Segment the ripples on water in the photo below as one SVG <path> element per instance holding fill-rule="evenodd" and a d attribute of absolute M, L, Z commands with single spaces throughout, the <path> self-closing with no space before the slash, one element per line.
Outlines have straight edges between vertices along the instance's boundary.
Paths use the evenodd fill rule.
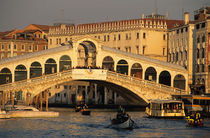
<path fill-rule="evenodd" d="M 138 126 L 138 128 L 131 130 L 118 130 L 108 127 L 110 124 L 110 118 L 114 117 L 116 113 L 114 112 L 109 112 L 104 110 L 96 111 L 92 111 L 90 116 L 82 116 L 79 112 L 75 112 L 71 110 L 64 109 L 59 111 L 61 116 L 57 118 L 28 118 L 6 119 L 0 120 L 0 137 L 61 137 L 209 137 L 210 133 L 210 120 L 206 119 L 204 123 L 205 127 L 195 128 L 186 126 L 187 124 L 185 120 L 172 120 L 156 119 L 152 119 L 146 118 L 144 112 L 128 112 L 132 118 Z"/>

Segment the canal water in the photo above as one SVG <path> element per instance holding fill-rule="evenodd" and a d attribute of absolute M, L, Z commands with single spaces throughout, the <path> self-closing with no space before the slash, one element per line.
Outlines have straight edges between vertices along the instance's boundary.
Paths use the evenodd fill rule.
<path fill-rule="evenodd" d="M 146 118 L 145 112 L 128 112 L 129 114 L 139 127 L 132 130 L 119 130 L 108 127 L 110 124 L 110 118 L 113 118 L 116 114 L 116 112 L 105 110 L 96 110 L 92 111 L 90 116 L 85 116 L 78 112 L 75 112 L 71 109 L 55 108 L 50 110 L 55 110 L 60 112 L 60 116 L 57 118 L 28 118 L 6 119 L 0 119 L 0 137 L 10 137 L 21 137 L 19 138 L 28 137 L 74 137 L 88 137 L 86 138 L 98 137 L 158 137 L 209 137 L 210 133 L 210 119 L 206 119 L 204 123 L 205 126 L 196 128 L 186 126 L 186 122 L 184 119 L 178 120 L 154 119 Z"/>

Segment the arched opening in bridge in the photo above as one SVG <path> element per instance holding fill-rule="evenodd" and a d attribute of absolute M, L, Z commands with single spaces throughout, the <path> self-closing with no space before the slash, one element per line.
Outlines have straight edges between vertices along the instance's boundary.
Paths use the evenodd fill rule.
<path fill-rule="evenodd" d="M 42 75 L 42 68 L 40 63 L 38 62 L 33 62 L 30 67 L 30 78 L 38 77 Z"/>
<path fill-rule="evenodd" d="M 162 84 L 166 85 L 171 86 L 171 76 L 169 72 L 167 71 L 162 71 L 159 76 L 159 83 Z"/>
<path fill-rule="evenodd" d="M 47 60 L 45 64 L 45 74 L 50 74 L 57 73 L 57 65 L 55 60 L 51 58 Z"/>
<path fill-rule="evenodd" d="M 138 63 L 136 63 L 132 65 L 131 72 L 131 76 L 134 76 L 139 78 L 142 79 L 142 66 Z"/>
<path fill-rule="evenodd" d="M 23 65 L 18 65 L 15 70 L 15 81 L 18 81 L 27 79 L 27 70 L 25 66 Z"/>
<path fill-rule="evenodd" d="M 128 75 L 128 62 L 125 60 L 120 60 L 117 64 L 117 72 L 119 73 Z"/>
<path fill-rule="evenodd" d="M 102 64 L 102 68 L 105 69 L 112 71 L 114 71 L 114 61 L 112 57 L 108 56 L 106 56 L 103 60 Z"/>
<path fill-rule="evenodd" d="M 65 55 L 61 57 L 59 62 L 60 70 L 59 71 L 61 72 L 67 70 L 69 70 L 71 68 L 72 64 L 71 58 L 69 56 Z"/>
<path fill-rule="evenodd" d="M 152 67 L 150 67 L 146 69 L 145 76 L 145 80 L 154 81 L 156 81 L 157 74 L 156 70 Z"/>
<path fill-rule="evenodd" d="M 94 43 L 90 41 L 83 41 L 78 47 L 78 66 L 83 67 L 89 67 L 87 66 L 95 67 L 96 65 L 96 47 Z"/>
<path fill-rule="evenodd" d="M 2 84 L 11 83 L 12 81 L 12 76 L 11 71 L 7 68 L 3 68 L 0 72 L 0 84 Z"/>
<path fill-rule="evenodd" d="M 185 90 L 185 85 L 186 81 L 183 75 L 179 74 L 175 76 L 174 81 L 174 87 L 177 88 Z"/>

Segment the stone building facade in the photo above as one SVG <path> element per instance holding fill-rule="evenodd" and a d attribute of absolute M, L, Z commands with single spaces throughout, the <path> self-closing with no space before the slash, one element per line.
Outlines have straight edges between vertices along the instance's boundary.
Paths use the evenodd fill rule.
<path fill-rule="evenodd" d="M 14 30 L 0 33 L 0 59 L 7 58 L 15 56 L 19 56 L 24 54 L 43 50 L 48 49 L 47 35 L 49 30 L 49 26 L 44 25 L 40 25 L 32 24 L 22 30 Z"/>
<path fill-rule="evenodd" d="M 56 47 L 75 39 L 86 36 L 98 39 L 104 42 L 104 45 L 120 50 L 137 54 L 141 54 L 159 60 L 166 61 L 167 57 L 167 30 L 177 24 L 183 22 L 178 20 L 169 20 L 164 16 L 158 17 L 160 16 L 148 16 L 145 19 L 143 15 L 141 19 L 126 20 L 120 21 L 104 22 L 100 23 L 82 24 L 77 25 L 71 24 L 57 24 L 57 26 L 51 27 L 49 31 L 48 37 L 49 39 L 48 44 L 49 48 Z"/>

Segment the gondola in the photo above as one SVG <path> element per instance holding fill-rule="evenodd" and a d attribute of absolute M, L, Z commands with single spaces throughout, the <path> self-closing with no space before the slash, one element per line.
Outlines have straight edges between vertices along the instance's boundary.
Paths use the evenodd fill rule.
<path fill-rule="evenodd" d="M 117 117 L 113 119 L 111 119 L 111 125 L 113 128 L 122 129 L 130 129 L 134 128 L 134 124 L 135 124 L 133 120 L 132 120 L 128 114 L 117 114 Z"/>

